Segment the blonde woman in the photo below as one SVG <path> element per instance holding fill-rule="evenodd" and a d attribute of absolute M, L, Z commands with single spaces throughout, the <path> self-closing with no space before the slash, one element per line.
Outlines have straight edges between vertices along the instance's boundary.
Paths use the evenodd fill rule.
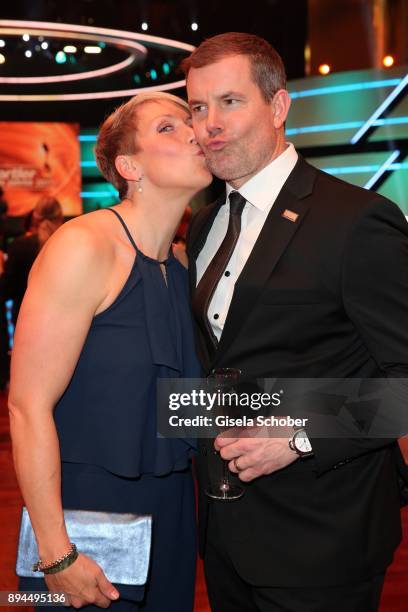
<path fill-rule="evenodd" d="M 184 440 L 156 439 L 156 382 L 159 377 L 198 376 L 200 371 L 195 355 L 188 299 L 187 271 L 171 250 L 171 242 L 190 197 L 210 183 L 211 177 L 192 131 L 190 112 L 185 102 L 169 94 L 157 93 L 137 96 L 115 111 L 101 126 L 96 147 L 96 160 L 103 174 L 119 191 L 121 202 L 110 210 L 100 210 L 67 222 L 46 243 L 33 268 L 16 329 L 9 402 L 16 472 L 37 540 L 42 563 L 54 563 L 72 549 L 63 518 L 63 507 L 154 515 L 151 566 L 146 587 L 118 587 L 111 584 L 97 564 L 82 553 L 66 568 L 44 577 L 49 590 L 69 593 L 69 603 L 76 608 L 87 605 L 87 610 L 111 606 L 119 611 L 192 612 L 195 570 L 195 518 L 194 491 L 191 473 L 191 446 Z M 19 588 L 38 591 L 40 579 L 22 579 Z"/>

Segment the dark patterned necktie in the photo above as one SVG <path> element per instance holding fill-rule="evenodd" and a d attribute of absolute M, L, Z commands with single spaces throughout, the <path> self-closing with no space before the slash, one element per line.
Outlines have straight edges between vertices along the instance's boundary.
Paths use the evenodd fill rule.
<path fill-rule="evenodd" d="M 211 352 L 213 352 L 217 345 L 217 339 L 214 334 L 207 316 L 208 308 L 216 288 L 225 270 L 233 252 L 239 236 L 241 228 L 241 215 L 246 202 L 245 198 L 238 191 L 232 191 L 229 196 L 230 208 L 229 222 L 226 234 L 219 248 L 204 273 L 197 286 L 193 300 L 193 310 L 198 323 L 206 338 Z"/>

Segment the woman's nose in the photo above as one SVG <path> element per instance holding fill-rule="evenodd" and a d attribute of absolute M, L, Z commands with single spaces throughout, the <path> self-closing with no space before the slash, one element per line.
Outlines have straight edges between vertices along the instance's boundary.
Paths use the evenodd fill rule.
<path fill-rule="evenodd" d="M 191 126 L 187 126 L 189 130 L 188 140 L 189 144 L 198 144 L 193 128 Z"/>

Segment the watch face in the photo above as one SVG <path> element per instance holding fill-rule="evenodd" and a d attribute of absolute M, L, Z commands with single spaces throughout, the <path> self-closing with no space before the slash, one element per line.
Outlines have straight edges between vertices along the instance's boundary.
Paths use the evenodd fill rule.
<path fill-rule="evenodd" d="M 296 436 L 293 442 L 297 450 L 302 453 L 308 453 L 312 451 L 312 447 L 309 440 L 307 436 L 303 436 L 299 435 L 300 436 Z"/>

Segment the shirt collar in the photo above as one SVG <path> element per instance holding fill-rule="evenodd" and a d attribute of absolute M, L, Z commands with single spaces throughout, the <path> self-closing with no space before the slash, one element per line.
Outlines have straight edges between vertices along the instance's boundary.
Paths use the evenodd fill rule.
<path fill-rule="evenodd" d="M 284 152 L 277 157 L 264 168 L 249 180 L 239 189 L 239 193 L 249 202 L 259 210 L 264 211 L 273 203 L 295 165 L 298 159 L 298 155 L 292 143 L 285 143 L 288 145 Z M 230 193 L 234 188 L 230 184 L 226 183 L 226 194 L 228 199 Z"/>

